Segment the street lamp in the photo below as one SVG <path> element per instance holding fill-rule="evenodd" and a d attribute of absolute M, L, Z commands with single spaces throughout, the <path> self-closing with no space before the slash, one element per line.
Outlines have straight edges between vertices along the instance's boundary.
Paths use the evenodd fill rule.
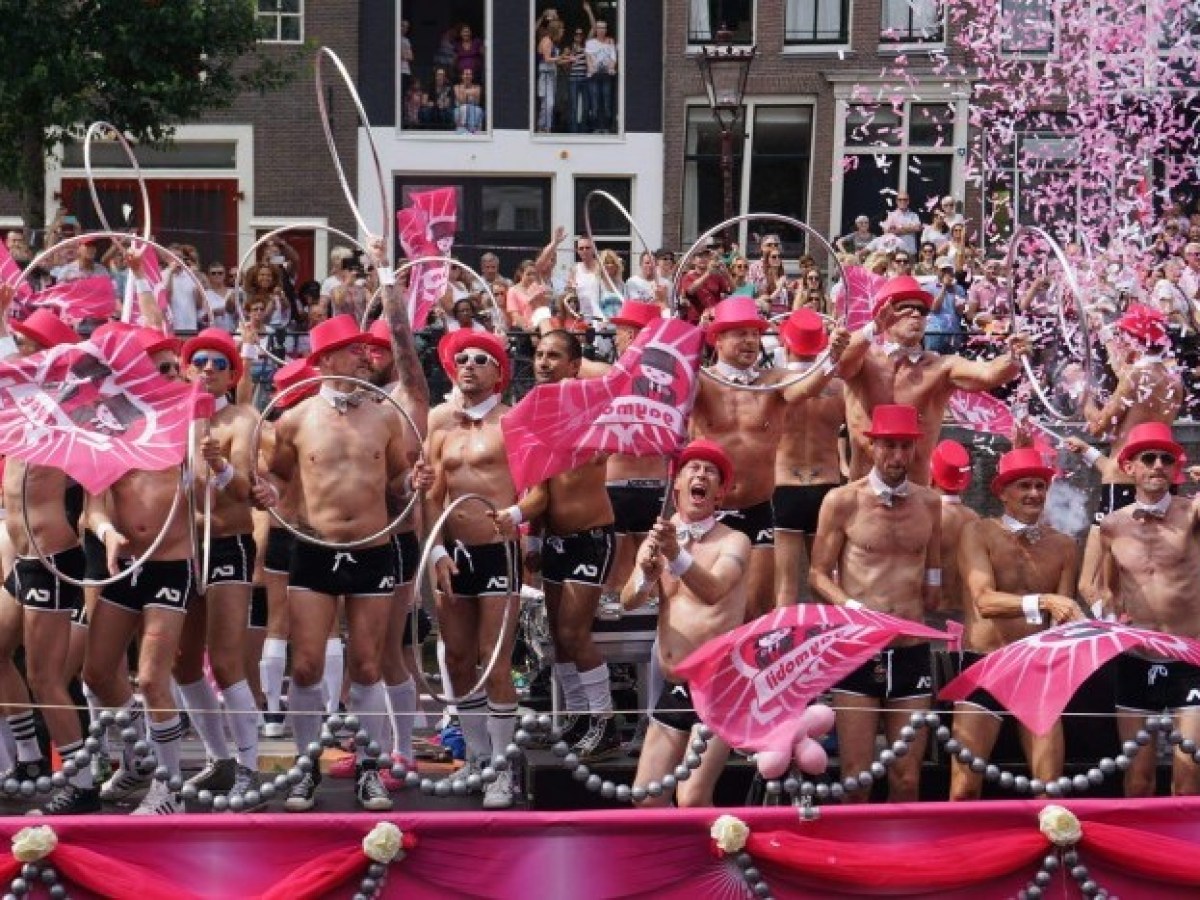
<path fill-rule="evenodd" d="M 703 45 L 697 59 L 707 94 L 709 105 L 721 136 L 721 167 L 723 186 L 723 210 L 725 221 L 734 216 L 733 191 L 733 135 L 743 114 L 746 85 L 750 69 L 756 54 L 756 45 L 732 45 L 732 33 L 723 28 L 716 33 L 714 44 Z M 727 249 L 732 245 L 728 233 L 723 236 Z"/>

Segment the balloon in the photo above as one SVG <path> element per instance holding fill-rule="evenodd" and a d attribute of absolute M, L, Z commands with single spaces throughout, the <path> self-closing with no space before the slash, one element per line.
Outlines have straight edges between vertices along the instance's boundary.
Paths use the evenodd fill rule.
<path fill-rule="evenodd" d="M 771 779 L 777 779 L 783 776 L 788 769 L 791 761 L 791 754 L 785 750 L 767 750 L 759 752 L 756 756 L 757 769 L 764 778 Z"/>
<path fill-rule="evenodd" d="M 770 748 L 759 752 L 756 756 L 756 762 L 759 773 L 766 779 L 778 779 L 786 773 L 793 759 L 803 773 L 814 775 L 823 773 L 828 766 L 828 758 L 823 747 L 815 740 L 830 730 L 834 723 L 834 713 L 829 707 L 822 704 L 811 704 L 796 719 L 791 741 L 783 747 Z"/>

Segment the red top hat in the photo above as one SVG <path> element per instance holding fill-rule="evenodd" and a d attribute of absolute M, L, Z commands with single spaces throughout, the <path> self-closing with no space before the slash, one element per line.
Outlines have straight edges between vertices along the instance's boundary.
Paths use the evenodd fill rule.
<path fill-rule="evenodd" d="M 1147 422 L 1135 426 L 1130 432 L 1128 441 L 1118 455 L 1118 462 L 1122 463 L 1136 456 L 1146 450 L 1161 450 L 1171 453 L 1178 459 L 1183 456 L 1184 451 L 1182 446 L 1174 440 L 1171 428 L 1168 424 L 1156 422 Z"/>
<path fill-rule="evenodd" d="M 710 462 L 718 468 L 723 486 L 728 487 L 732 481 L 734 476 L 733 463 L 719 443 L 705 439 L 697 439 L 688 444 L 680 454 L 676 470 L 677 473 L 687 462 L 695 459 Z"/>
<path fill-rule="evenodd" d="M 61 344 L 72 344 L 80 341 L 79 335 L 53 312 L 47 309 L 38 309 L 23 321 L 11 321 L 10 328 L 39 345 L 40 349 L 48 349 Z"/>
<path fill-rule="evenodd" d="M 915 440 L 922 437 L 923 433 L 920 427 L 918 413 L 914 406 L 900 404 L 880 404 L 873 409 L 870 430 L 864 432 L 865 436 L 872 439 L 881 438 L 910 439 Z"/>
<path fill-rule="evenodd" d="M 184 343 L 182 350 L 182 362 L 184 366 L 189 365 L 194 354 L 201 350 L 211 350 L 226 356 L 230 361 L 234 376 L 233 381 L 236 385 L 244 375 L 244 362 L 238 348 L 229 333 L 219 328 L 211 327 L 203 330 Z"/>
<path fill-rule="evenodd" d="M 780 329 L 780 338 L 788 350 L 796 356 L 809 357 L 816 356 L 828 346 L 829 340 L 822 320 L 818 314 L 809 308 L 802 308 L 792 313 L 784 322 Z"/>
<path fill-rule="evenodd" d="M 371 346 L 390 351 L 392 350 L 391 332 L 387 322 L 381 317 L 373 321 L 366 334 L 367 336 L 366 342 Z"/>
<path fill-rule="evenodd" d="M 890 279 L 880 286 L 875 295 L 875 301 L 872 311 L 872 318 L 877 318 L 882 309 L 889 304 L 910 301 L 918 302 L 927 310 L 931 308 L 932 302 L 931 296 L 914 277 L 907 275 L 901 275 Z"/>
<path fill-rule="evenodd" d="M 991 484 L 992 494 L 999 495 L 1006 486 L 1012 482 L 1025 477 L 1034 477 L 1043 479 L 1049 482 L 1056 474 L 1056 470 L 1046 462 L 1041 452 L 1033 448 L 1017 448 L 1000 456 L 998 471 Z"/>
<path fill-rule="evenodd" d="M 181 341 L 174 336 L 152 328 L 144 327 L 136 329 L 136 339 L 147 355 L 152 356 L 156 353 L 168 350 L 179 354 L 181 347 Z"/>
<path fill-rule="evenodd" d="M 961 493 L 969 486 L 972 476 L 971 460 L 968 451 L 960 444 L 951 440 L 944 440 L 935 447 L 931 457 L 931 480 L 937 486 L 948 492 Z"/>
<path fill-rule="evenodd" d="M 318 378 L 321 373 L 305 359 L 298 359 L 291 360 L 278 369 L 273 376 L 273 383 L 278 393 L 289 387 L 310 378 Z M 317 393 L 321 384 L 315 381 L 311 384 L 286 394 L 276 405 L 277 408 L 286 409 Z"/>
<path fill-rule="evenodd" d="M 742 296 L 732 296 L 718 303 L 714 308 L 714 318 L 707 330 L 707 340 L 710 345 L 714 345 L 717 336 L 725 331 L 743 328 L 752 328 L 764 333 L 769 326 L 759 313 L 758 307 L 753 298 Z"/>
<path fill-rule="evenodd" d="M 502 393 L 507 387 L 511 379 L 511 365 L 505 344 L 496 336 L 489 332 L 461 329 L 444 336 L 438 346 L 438 354 L 440 362 L 452 382 L 456 380 L 457 368 L 454 358 L 459 352 L 468 349 L 477 349 L 487 353 L 497 360 L 500 368 L 501 377 L 494 392 Z"/>
<path fill-rule="evenodd" d="M 370 344 L 369 336 L 360 331 L 357 322 L 351 314 L 342 314 L 331 318 L 311 329 L 310 334 L 310 345 L 311 349 L 308 359 L 315 366 L 322 355 L 356 344 Z"/>
<path fill-rule="evenodd" d="M 622 305 L 618 313 L 610 318 L 611 323 L 618 326 L 624 326 L 641 329 L 657 319 L 661 317 L 661 309 L 657 304 L 638 301 L 626 300 Z"/>
<path fill-rule="evenodd" d="M 1124 332 L 1146 345 L 1154 345 L 1164 343 L 1166 336 L 1165 319 L 1161 311 L 1140 303 L 1130 304 L 1124 314 L 1117 322 L 1118 327 Z"/>

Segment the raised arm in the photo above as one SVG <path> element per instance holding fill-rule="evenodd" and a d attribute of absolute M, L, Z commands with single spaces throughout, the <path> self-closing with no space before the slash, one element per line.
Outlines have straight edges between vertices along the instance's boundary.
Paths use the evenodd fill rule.
<path fill-rule="evenodd" d="M 534 263 L 536 273 L 548 283 L 553 271 L 556 262 L 558 248 L 566 236 L 566 228 L 557 225 L 549 242 L 543 249 Z"/>
<path fill-rule="evenodd" d="M 381 282 L 383 297 L 383 312 L 389 327 L 393 355 L 400 377 L 396 390 L 401 403 L 413 418 L 418 429 L 423 433 L 427 430 L 428 424 L 430 393 L 418 356 L 405 303 L 397 287 L 394 272 L 388 266 L 382 239 L 374 236 L 368 244 L 375 261 Z"/>
<path fill-rule="evenodd" d="M 948 376 L 953 387 L 968 391 L 986 391 L 1003 385 L 1019 375 L 1021 371 L 1020 357 L 1029 351 L 1029 339 L 1024 335 L 1017 334 L 1009 338 L 1008 352 L 990 361 L 969 360 L 959 356 L 949 356 Z"/>

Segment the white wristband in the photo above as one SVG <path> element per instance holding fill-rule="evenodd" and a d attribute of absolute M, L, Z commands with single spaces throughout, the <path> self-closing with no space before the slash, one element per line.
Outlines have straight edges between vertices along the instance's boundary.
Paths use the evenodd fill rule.
<path fill-rule="evenodd" d="M 876 322 L 872 321 L 860 329 L 859 332 L 865 339 L 869 341 L 874 338 L 877 330 Z"/>
<path fill-rule="evenodd" d="M 821 367 L 821 374 L 828 375 L 832 374 L 836 370 L 837 364 L 831 357 L 827 357 Z"/>
<path fill-rule="evenodd" d="M 137 278 L 134 283 L 136 292 L 139 293 L 153 293 L 153 289 L 149 280 L 145 278 Z"/>
<path fill-rule="evenodd" d="M 1040 594 L 1029 594 L 1022 597 L 1022 609 L 1027 623 L 1032 624 L 1042 624 L 1042 612 L 1040 608 Z"/>
<path fill-rule="evenodd" d="M 444 546 L 438 545 L 433 548 L 430 554 L 430 564 L 435 565 L 442 559 L 449 557 L 449 553 Z"/>
<path fill-rule="evenodd" d="M 225 468 L 218 473 L 214 473 L 212 481 L 214 486 L 217 490 L 224 490 L 232 481 L 236 475 L 236 471 L 233 466 L 227 462 Z"/>
<path fill-rule="evenodd" d="M 503 512 L 508 514 L 513 524 L 518 525 L 525 521 L 524 517 L 520 509 L 519 505 L 515 504 L 502 511 Z"/>
<path fill-rule="evenodd" d="M 396 277 L 395 270 L 391 267 L 382 266 L 376 269 L 381 286 L 392 286 L 396 284 Z"/>
<path fill-rule="evenodd" d="M 693 564 L 693 557 L 687 550 L 681 549 L 674 560 L 668 561 L 667 569 L 670 574 L 677 578 L 681 578 Z"/>
<path fill-rule="evenodd" d="M 939 587 L 942 585 L 942 569 L 938 568 L 930 568 L 925 570 L 925 574 L 924 581 L 925 585 Z"/>
<path fill-rule="evenodd" d="M 854 610 L 863 609 L 866 607 L 861 602 L 855 599 L 848 599 L 842 604 L 845 608 Z"/>
<path fill-rule="evenodd" d="M 113 525 L 107 522 L 101 524 L 95 531 L 96 536 L 103 544 L 106 540 L 106 536 L 110 533 L 115 533 L 115 529 Z"/>
<path fill-rule="evenodd" d="M 19 351 L 14 337 L 10 335 L 6 335 L 0 338 L 0 359 L 5 359 L 17 355 Z"/>
<path fill-rule="evenodd" d="M 1096 463 L 1103 455 L 1097 448 L 1089 447 L 1082 453 L 1082 458 L 1087 465 L 1094 466 Z"/>
<path fill-rule="evenodd" d="M 651 585 L 649 581 L 646 577 L 644 572 L 639 567 L 634 575 L 636 575 L 634 585 L 635 593 L 640 595 L 646 592 Z"/>

